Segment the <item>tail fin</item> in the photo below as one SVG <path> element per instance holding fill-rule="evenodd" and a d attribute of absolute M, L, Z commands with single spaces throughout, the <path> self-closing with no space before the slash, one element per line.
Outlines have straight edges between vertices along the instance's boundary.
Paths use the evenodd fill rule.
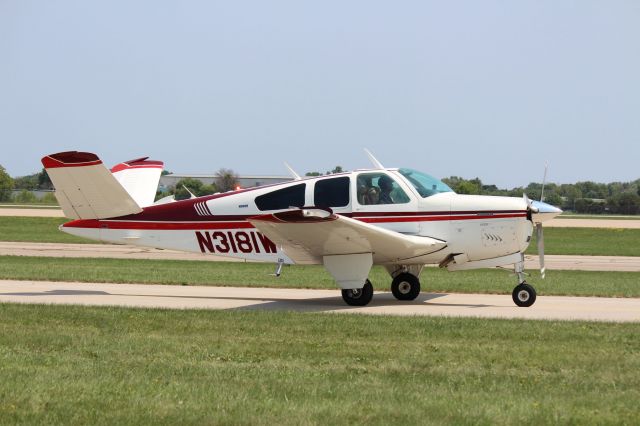
<path fill-rule="evenodd" d="M 111 169 L 113 175 L 140 207 L 146 207 L 153 204 L 158 186 L 159 181 L 163 168 L 163 162 L 159 161 L 149 161 L 147 156 L 118 164 Z"/>
<path fill-rule="evenodd" d="M 49 155 L 42 158 L 42 163 L 52 181 L 56 190 L 55 194 L 66 216 L 75 219 L 101 219 L 121 216 L 138 213 L 142 211 L 140 207 L 114 177 L 95 154 L 83 152 L 69 151 Z"/>

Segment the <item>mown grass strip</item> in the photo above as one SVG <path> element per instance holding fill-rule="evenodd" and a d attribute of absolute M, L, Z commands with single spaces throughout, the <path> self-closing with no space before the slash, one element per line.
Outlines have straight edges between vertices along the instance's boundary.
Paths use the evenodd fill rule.
<path fill-rule="evenodd" d="M 587 228 L 544 228 L 545 254 L 566 255 L 620 256 L 640 256 L 640 229 Z M 534 230 L 533 238 L 526 253 L 531 254 L 537 254 L 536 234 Z"/>
<path fill-rule="evenodd" d="M 333 424 L 635 424 L 640 416 L 640 339 L 640 325 L 537 321 L 331 315 L 257 311 L 181 311 L 65 306 L 35 306 L 0 304 L 0 424 L 15 424 Z"/>
<path fill-rule="evenodd" d="M 24 242 L 63 243 L 97 243 L 94 241 L 74 236 L 63 232 L 58 229 L 60 225 L 69 221 L 69 219 L 63 218 L 35 217 L 8 217 L 0 217 L 0 240 L 5 241 Z"/>
<path fill-rule="evenodd" d="M 161 284 L 302 288 L 337 289 L 335 282 L 322 266 L 306 266 L 296 265 L 284 268 L 281 277 L 270 276 L 274 271 L 274 265 L 253 263 L 137 260 L 78 258 L 51 258 L 8 256 L 0 256 L 0 279 Z M 640 297 L 640 272 L 605 272 L 559 271 L 547 271 L 546 280 L 540 279 L 538 271 L 532 271 L 528 280 L 537 290 L 540 295 L 572 295 L 614 297 Z M 423 292 L 449 292 L 510 294 L 516 283 L 516 278 L 506 270 L 485 270 L 450 272 L 436 268 L 425 268 L 421 277 Z M 389 291 L 390 277 L 382 267 L 374 267 L 369 276 L 376 290 Z"/>
<path fill-rule="evenodd" d="M 640 256 L 640 229 L 610 229 L 588 228 L 545 228 L 545 254 L 585 255 L 636 256 Z M 94 241 L 69 235 L 58 230 L 58 226 L 69 220 L 62 218 L 0 217 L 0 241 L 60 243 L 97 243 Z M 533 240 L 527 252 L 531 254 L 537 253 L 534 231 Z"/>

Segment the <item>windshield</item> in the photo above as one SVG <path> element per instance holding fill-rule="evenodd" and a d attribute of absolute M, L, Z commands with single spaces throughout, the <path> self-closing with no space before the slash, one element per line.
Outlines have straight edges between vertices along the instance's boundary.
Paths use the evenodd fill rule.
<path fill-rule="evenodd" d="M 452 192 L 454 191 L 441 181 L 427 174 L 410 169 L 399 169 L 399 173 L 403 175 L 413 186 L 420 195 L 424 198 L 431 196 L 438 193 L 448 192 Z"/>

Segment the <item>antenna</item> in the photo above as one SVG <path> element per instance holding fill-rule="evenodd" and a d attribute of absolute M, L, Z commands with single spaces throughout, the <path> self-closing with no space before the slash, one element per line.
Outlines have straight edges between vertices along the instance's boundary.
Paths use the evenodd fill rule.
<path fill-rule="evenodd" d="M 367 155 L 369 159 L 372 163 L 375 169 L 383 169 L 385 168 L 373 155 L 369 150 L 365 148 L 364 150 Z"/>
<path fill-rule="evenodd" d="M 190 199 L 197 198 L 183 183 L 182 186 L 190 195 Z"/>
<path fill-rule="evenodd" d="M 544 189 L 546 182 L 548 167 L 548 162 L 545 162 L 545 167 L 543 179 L 542 184 L 541 192 L 541 196 L 540 201 L 543 202 L 544 200 Z"/>
<path fill-rule="evenodd" d="M 284 162 L 285 167 L 287 168 L 289 172 L 295 180 L 301 180 L 301 176 L 293 170 L 291 166 L 286 162 Z"/>

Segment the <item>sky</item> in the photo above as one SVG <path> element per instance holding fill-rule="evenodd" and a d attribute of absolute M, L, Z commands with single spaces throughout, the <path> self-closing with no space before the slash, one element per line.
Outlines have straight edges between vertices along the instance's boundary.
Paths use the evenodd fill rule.
<path fill-rule="evenodd" d="M 299 173 L 330 170 L 339 165 L 349 170 L 371 166 L 362 148 L 367 148 L 387 167 L 411 167 L 439 177 L 460 176 L 510 188 L 542 180 L 545 162 L 549 164 L 548 181 L 560 183 L 629 181 L 640 178 L 640 6 L 638 0 L 406 1 L 172 1 L 0 0 L 0 164 L 14 177 L 40 171 L 42 155 L 71 150 L 95 152 L 108 165 L 143 156 L 165 161 L 165 168 L 175 173 L 213 173 L 224 166 L 244 175 L 286 175 L 285 160 Z"/>

